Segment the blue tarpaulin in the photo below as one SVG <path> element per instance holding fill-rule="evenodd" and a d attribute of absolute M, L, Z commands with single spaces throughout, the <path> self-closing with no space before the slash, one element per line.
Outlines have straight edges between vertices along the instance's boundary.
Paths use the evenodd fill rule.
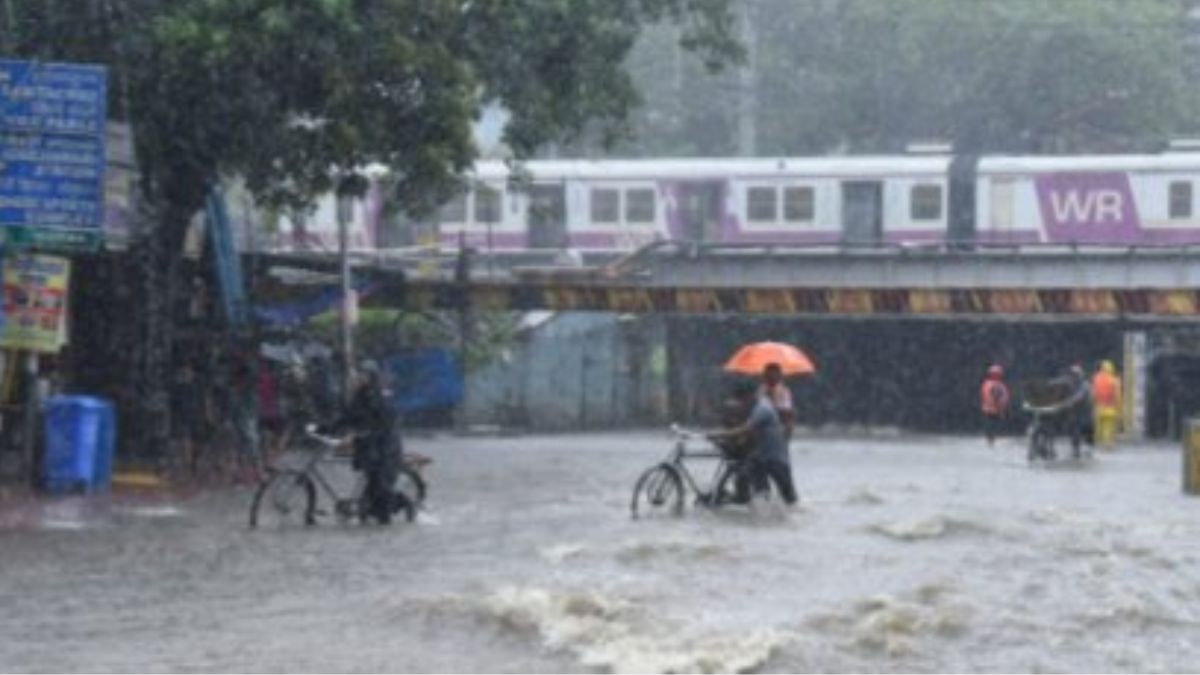
<path fill-rule="evenodd" d="M 342 302 L 341 290 L 337 287 L 328 287 L 306 298 L 288 303 L 255 307 L 255 315 L 258 320 L 268 325 L 279 328 L 298 327 L 313 317 L 339 307 Z M 376 290 L 377 284 L 364 281 L 354 286 L 361 299 Z"/>
<path fill-rule="evenodd" d="M 463 377 L 457 361 L 449 349 L 428 349 L 388 358 L 385 364 L 392 376 L 394 402 L 398 410 L 406 413 L 455 407 L 463 400 Z"/>

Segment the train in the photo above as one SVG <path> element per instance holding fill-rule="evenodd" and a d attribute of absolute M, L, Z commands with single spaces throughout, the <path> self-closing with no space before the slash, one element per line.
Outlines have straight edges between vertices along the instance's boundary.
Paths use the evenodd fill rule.
<path fill-rule="evenodd" d="M 1055 156 L 962 155 L 946 152 L 916 152 L 887 156 L 841 156 L 798 158 L 534 160 L 523 163 L 521 185 L 515 188 L 510 166 L 503 161 L 479 160 L 468 174 L 469 188 L 427 218 L 413 218 L 382 207 L 386 197 L 376 184 L 355 208 L 352 240 L 356 248 L 393 248 L 424 245 L 455 249 L 462 245 L 499 252 L 532 250 L 629 251 L 657 241 L 694 242 L 698 244 L 794 246 L 1035 245 L 1169 246 L 1200 244 L 1200 219 L 1194 194 L 1200 178 L 1200 147 L 1188 142 L 1154 154 Z M 331 215 L 337 210 L 321 201 L 304 227 L 304 237 L 325 241 L 336 229 Z M 284 248 L 299 241 L 286 218 L 279 229 Z"/>

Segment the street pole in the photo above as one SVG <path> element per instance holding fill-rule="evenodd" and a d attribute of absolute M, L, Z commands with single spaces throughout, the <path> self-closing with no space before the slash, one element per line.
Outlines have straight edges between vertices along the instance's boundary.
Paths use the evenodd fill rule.
<path fill-rule="evenodd" d="M 6 51 L 14 51 L 18 38 L 18 30 L 16 22 L 16 15 L 13 7 L 12 0 L 5 0 L 6 20 L 6 37 L 3 45 Z"/>
<path fill-rule="evenodd" d="M 466 246 L 465 233 L 459 232 L 459 251 L 455 269 L 454 278 L 459 292 L 458 301 L 459 344 L 457 345 L 459 354 L 459 367 L 462 380 L 462 398 L 459 405 L 459 413 L 456 420 L 456 428 L 461 432 L 465 431 L 467 426 L 466 411 L 468 394 L 467 371 L 467 359 L 469 346 L 470 312 L 468 292 L 471 273 L 470 253 Z"/>
<path fill-rule="evenodd" d="M 353 382 L 354 364 L 353 335 L 350 315 L 353 291 L 350 264 L 348 254 L 348 229 L 353 202 L 351 197 L 340 192 L 337 197 L 337 219 L 341 297 L 340 330 L 340 344 L 343 361 L 343 382 L 342 393 L 343 403 L 349 404 Z"/>
<path fill-rule="evenodd" d="M 36 488 L 40 470 L 36 460 L 36 456 L 38 425 L 41 402 L 39 394 L 38 378 L 39 370 L 39 356 L 37 352 L 31 350 L 27 355 L 24 363 L 25 369 L 25 400 L 23 446 L 23 461 L 30 487 Z M 18 367 L 14 362 L 13 367 Z M 19 352 L 13 352 L 14 356 Z"/>

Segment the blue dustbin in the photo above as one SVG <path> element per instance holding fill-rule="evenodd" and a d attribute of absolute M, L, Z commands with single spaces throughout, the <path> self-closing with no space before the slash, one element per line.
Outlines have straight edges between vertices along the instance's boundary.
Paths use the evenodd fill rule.
<path fill-rule="evenodd" d="M 45 487 L 52 493 L 107 490 L 111 484 L 112 464 L 116 438 L 116 420 L 113 405 L 104 399 L 81 396 L 58 396 L 47 400 L 45 419 L 45 450 L 43 468 Z"/>

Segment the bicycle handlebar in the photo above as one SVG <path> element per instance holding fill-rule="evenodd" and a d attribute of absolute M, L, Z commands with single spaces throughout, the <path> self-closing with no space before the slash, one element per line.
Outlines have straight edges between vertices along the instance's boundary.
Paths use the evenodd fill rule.
<path fill-rule="evenodd" d="M 316 425 L 310 425 L 305 428 L 305 435 L 323 445 L 330 447 L 338 447 L 346 444 L 353 440 L 353 435 L 341 438 L 325 435 L 318 432 Z"/>
<path fill-rule="evenodd" d="M 672 434 L 677 438 L 681 440 L 687 440 L 705 437 L 704 433 L 696 430 L 686 429 L 677 423 L 673 423 L 670 428 Z"/>

